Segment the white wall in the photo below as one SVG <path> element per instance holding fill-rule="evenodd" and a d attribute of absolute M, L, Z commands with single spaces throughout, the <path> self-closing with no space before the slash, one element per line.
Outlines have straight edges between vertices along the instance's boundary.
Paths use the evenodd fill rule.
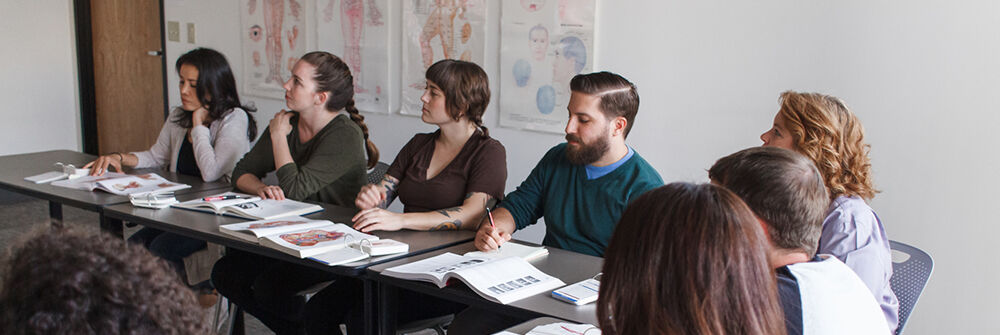
<path fill-rule="evenodd" d="M 1000 272 L 989 254 L 1000 229 L 989 208 L 993 208 L 993 190 L 1000 189 L 1000 160 L 993 150 L 997 143 L 990 131 L 1000 123 L 1000 32 L 1000 3 L 980 0 L 956 2 L 933 0 L 901 1 L 804 1 L 800 0 L 732 1 L 598 1 L 597 68 L 621 73 L 637 84 L 643 102 L 629 143 L 660 171 L 665 181 L 707 181 L 705 170 L 720 156 L 760 143 L 758 136 L 770 126 L 780 92 L 789 89 L 829 93 L 844 98 L 866 125 L 877 186 L 883 191 L 873 202 L 892 239 L 916 245 L 934 256 L 938 266 L 907 327 L 907 334 L 968 334 L 997 333 L 1000 327 L 990 320 L 998 310 Z M 197 23 L 199 45 L 215 48 L 227 55 L 238 75 L 242 71 L 238 1 L 166 1 L 166 20 Z M 497 127 L 496 90 L 485 120 L 493 135 L 508 147 L 508 191 L 513 190 L 548 148 L 562 141 L 560 136 Z M 413 133 L 434 130 L 411 116 L 366 114 L 374 140 L 388 162 Z M 496 89 L 499 1 L 492 1 L 490 11 L 488 59 L 484 65 Z M 261 129 L 284 103 L 246 96 L 261 108 L 258 118 Z M 168 43 L 167 57 L 170 62 L 194 44 Z M 170 102 L 178 104 L 177 91 L 171 88 Z M 526 237 L 540 238 L 537 229 Z M 312 0 L 304 2 L 305 8 L 313 8 Z M 398 9 L 391 18 L 399 20 Z"/>
<path fill-rule="evenodd" d="M 0 155 L 59 149 L 81 150 L 81 133 L 76 70 L 75 32 L 71 0 L 55 1 L 0 1 L 0 60 L 0 100 L 6 105 L 0 113 L 3 117 L 0 127 Z"/>

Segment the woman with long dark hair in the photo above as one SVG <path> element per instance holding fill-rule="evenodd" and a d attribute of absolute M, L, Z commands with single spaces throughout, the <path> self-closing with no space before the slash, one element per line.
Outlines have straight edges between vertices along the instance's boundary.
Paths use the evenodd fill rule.
<path fill-rule="evenodd" d="M 785 334 L 783 314 L 778 300 L 775 275 L 768 265 L 767 253 L 768 241 L 753 213 L 736 195 L 720 186 L 708 184 L 673 183 L 647 192 L 634 201 L 626 210 L 617 226 L 606 251 L 597 307 L 599 324 L 603 334 L 696 334 L 700 335 L 719 334 Z"/>
<path fill-rule="evenodd" d="M 175 66 L 180 79 L 179 84 L 181 106 L 175 108 L 161 130 L 156 143 L 147 151 L 128 153 L 113 153 L 102 156 L 83 167 L 90 167 L 92 176 L 102 174 L 112 166 L 120 172 L 123 166 L 138 168 L 166 167 L 173 172 L 201 177 L 204 181 L 227 180 L 236 163 L 249 149 L 250 142 L 256 137 L 257 129 L 253 114 L 254 108 L 243 105 L 239 98 L 233 73 L 225 57 L 214 49 L 198 48 L 185 53 L 177 59 Z M 140 230 L 129 238 L 130 242 L 143 244 L 154 254 L 165 259 L 202 294 L 199 299 L 203 306 L 212 306 L 216 300 L 206 275 L 188 275 L 188 272 L 208 273 L 185 268 L 184 259 L 199 251 L 206 249 L 207 242 L 147 227 Z M 218 254 L 204 253 L 208 263 L 218 258 Z"/>
<path fill-rule="evenodd" d="M 180 80 L 178 84 L 182 104 L 171 112 L 154 145 L 147 151 L 128 153 L 109 153 L 84 166 L 91 169 L 91 175 L 100 175 L 112 167 L 120 172 L 123 166 L 137 168 L 166 167 L 173 172 L 199 176 L 205 181 L 214 181 L 221 178 L 228 179 L 236 163 L 250 148 L 249 143 L 255 139 L 257 131 L 256 123 L 252 114 L 256 109 L 242 104 L 237 91 L 235 79 L 227 61 L 221 53 L 207 48 L 200 48 L 189 51 L 178 58 L 175 64 Z"/>

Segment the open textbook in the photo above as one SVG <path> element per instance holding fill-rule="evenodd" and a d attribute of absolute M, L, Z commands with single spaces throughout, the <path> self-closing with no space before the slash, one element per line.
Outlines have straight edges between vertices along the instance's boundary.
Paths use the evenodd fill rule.
<path fill-rule="evenodd" d="M 149 173 L 136 175 L 130 175 L 112 172 L 108 172 L 100 176 L 86 176 L 73 179 L 60 180 L 52 182 L 51 185 L 89 191 L 100 190 L 119 195 L 127 195 L 166 192 L 189 188 L 190 185 L 176 183 L 169 181 L 158 175 L 153 173 Z"/>
<path fill-rule="evenodd" d="M 590 324 L 577 324 L 562 322 L 540 325 L 535 327 L 523 335 L 601 335 L 601 330 L 595 326 Z M 501 331 L 503 332 L 494 333 L 494 335 L 521 335 L 508 331 Z"/>
<path fill-rule="evenodd" d="M 220 226 L 220 232 L 251 242 L 256 242 L 263 246 L 269 247 L 300 258 L 315 257 L 328 253 L 336 251 L 337 255 L 327 255 L 328 258 L 340 259 L 344 256 L 359 257 L 345 262 L 366 258 L 368 254 L 355 248 L 348 248 L 352 242 L 366 241 L 378 241 L 378 236 L 361 233 L 346 225 L 325 220 L 313 220 L 301 217 L 284 217 L 275 219 L 255 221 L 224 225 Z"/>
<path fill-rule="evenodd" d="M 283 200 L 265 199 L 255 196 L 231 192 L 226 192 L 210 196 L 174 204 L 173 207 L 206 212 L 222 215 L 227 215 L 254 220 L 264 220 L 292 216 L 304 215 L 324 210 L 321 206 L 288 199 Z"/>
<path fill-rule="evenodd" d="M 560 279 L 545 274 L 520 257 L 510 257 L 494 258 L 479 256 L 463 256 L 451 253 L 445 253 L 437 256 L 387 269 L 382 272 L 383 275 L 405 279 L 427 281 L 443 288 L 452 280 L 456 279 L 466 283 L 474 292 L 491 301 L 506 304 L 565 285 Z"/>

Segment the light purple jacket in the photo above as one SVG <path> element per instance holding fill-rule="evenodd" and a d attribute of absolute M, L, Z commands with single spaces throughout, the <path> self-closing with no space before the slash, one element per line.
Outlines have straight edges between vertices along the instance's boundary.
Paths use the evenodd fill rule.
<path fill-rule="evenodd" d="M 819 243 L 818 253 L 834 255 L 852 269 L 871 291 L 881 308 L 891 331 L 895 333 L 898 323 L 898 300 L 890 286 L 890 278 L 893 272 L 889 242 L 883 225 L 871 207 L 859 196 L 840 196 L 832 201 L 822 227 L 822 232 Z"/>

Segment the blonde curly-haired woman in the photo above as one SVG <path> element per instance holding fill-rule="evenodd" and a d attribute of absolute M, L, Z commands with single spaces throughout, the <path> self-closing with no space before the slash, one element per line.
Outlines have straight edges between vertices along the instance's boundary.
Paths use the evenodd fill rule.
<path fill-rule="evenodd" d="M 895 331 L 898 321 L 898 301 L 890 286 L 892 267 L 889 243 L 884 227 L 876 214 L 866 201 L 872 199 L 878 191 L 873 186 L 869 156 L 870 146 L 864 142 L 864 130 L 860 122 L 841 99 L 824 94 L 788 91 L 781 93 L 779 110 L 774 119 L 772 128 L 760 136 L 764 146 L 773 146 L 794 150 L 812 159 L 822 174 L 830 195 L 831 203 L 823 223 L 818 253 L 834 255 L 852 268 L 870 289 L 880 304 L 890 329 Z"/>

